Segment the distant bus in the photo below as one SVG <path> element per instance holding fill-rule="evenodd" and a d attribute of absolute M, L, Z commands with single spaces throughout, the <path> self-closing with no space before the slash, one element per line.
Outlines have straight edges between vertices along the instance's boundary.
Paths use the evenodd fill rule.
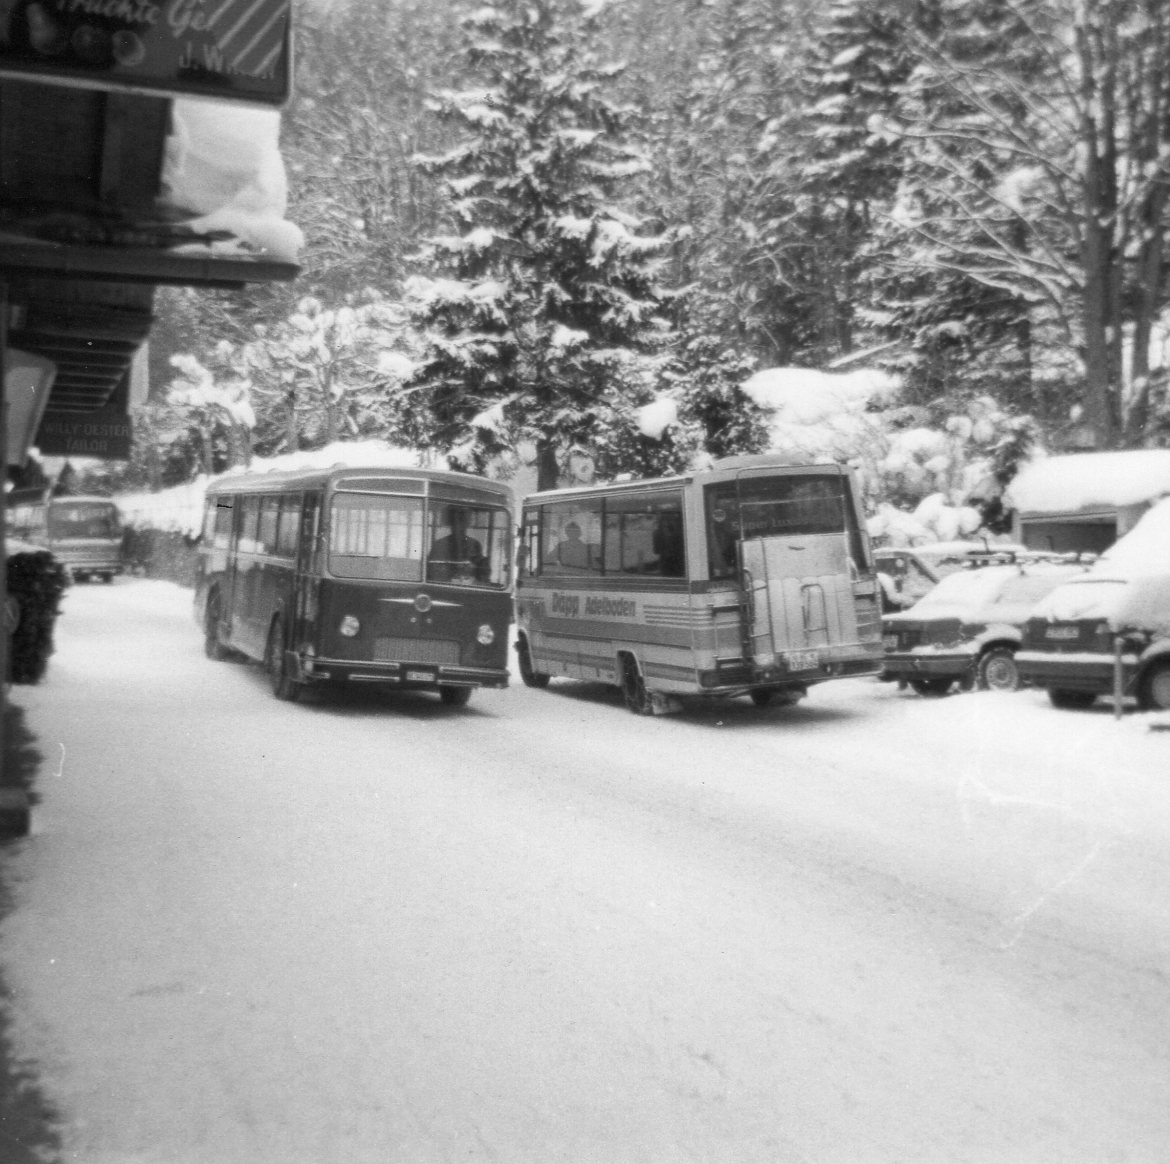
<path fill-rule="evenodd" d="M 95 576 L 108 583 L 124 570 L 122 517 L 116 504 L 108 498 L 88 496 L 66 496 L 46 498 L 42 493 L 36 496 L 25 493 L 9 500 L 7 511 L 7 530 L 13 537 L 42 546 L 53 554 L 76 581 L 86 581 Z"/>
<path fill-rule="evenodd" d="M 294 700 L 306 689 L 326 685 L 375 685 L 436 691 L 446 705 L 463 706 L 476 686 L 505 687 L 508 681 L 508 632 L 511 616 L 512 497 L 508 487 L 469 475 L 427 470 L 336 467 L 324 471 L 274 472 L 221 479 L 207 488 L 196 581 L 195 612 L 209 658 L 224 659 L 234 652 L 264 664 L 277 699 Z"/>
<path fill-rule="evenodd" d="M 554 675 L 618 685 L 630 710 L 639 715 L 678 709 L 680 696 L 749 696 L 757 704 L 800 699 L 810 685 L 838 677 L 877 674 L 882 656 L 880 593 L 855 481 L 848 470 L 834 464 L 794 465 L 773 454 L 724 460 L 708 470 L 665 479 L 541 492 L 524 498 L 516 596 L 518 665 L 524 683 L 543 688 Z"/>

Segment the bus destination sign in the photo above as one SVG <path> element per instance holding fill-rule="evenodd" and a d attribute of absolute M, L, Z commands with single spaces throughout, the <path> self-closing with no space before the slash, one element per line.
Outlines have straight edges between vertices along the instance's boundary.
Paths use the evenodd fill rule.
<path fill-rule="evenodd" d="M 172 95 L 187 95 L 278 106 L 287 100 L 290 86 L 291 0 L 0 0 L 0 75 L 35 78 L 44 82 Z"/>

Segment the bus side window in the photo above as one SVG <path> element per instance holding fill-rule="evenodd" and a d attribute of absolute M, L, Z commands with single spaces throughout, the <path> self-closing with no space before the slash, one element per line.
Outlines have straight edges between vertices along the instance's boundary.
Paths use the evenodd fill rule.
<path fill-rule="evenodd" d="M 279 556 L 290 558 L 295 557 L 297 547 L 300 524 L 301 494 L 294 494 L 281 497 L 279 521 L 275 551 Z"/>
<path fill-rule="evenodd" d="M 214 515 L 214 524 L 212 538 L 212 544 L 219 549 L 226 549 L 230 547 L 233 521 L 233 499 L 220 497 L 216 501 Z"/>
<path fill-rule="evenodd" d="M 259 548 L 259 538 L 260 496 L 243 496 L 241 504 L 242 509 L 238 548 L 242 552 L 257 552 Z"/>
<path fill-rule="evenodd" d="M 682 578 L 685 574 L 685 547 L 683 529 L 681 496 L 652 496 L 607 498 L 605 516 L 605 564 L 607 573 L 620 573 Z"/>
<path fill-rule="evenodd" d="M 542 514 L 542 542 L 545 549 L 543 573 L 547 575 L 577 575 L 599 573 L 601 568 L 599 548 L 601 523 L 601 501 L 595 500 L 564 503 L 546 506 Z"/>
<path fill-rule="evenodd" d="M 273 554 L 277 553 L 277 532 L 280 508 L 280 498 L 277 494 L 262 497 L 261 502 L 258 536 L 258 548 L 262 553 Z"/>
<path fill-rule="evenodd" d="M 523 576 L 534 576 L 540 574 L 540 511 L 533 509 L 524 512 L 520 529 L 520 542 L 517 555 L 517 564 Z"/>

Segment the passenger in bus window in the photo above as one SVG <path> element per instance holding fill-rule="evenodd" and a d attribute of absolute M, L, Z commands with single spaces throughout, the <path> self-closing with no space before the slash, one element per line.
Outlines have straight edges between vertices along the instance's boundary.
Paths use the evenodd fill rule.
<path fill-rule="evenodd" d="M 590 549 L 583 540 L 581 528 L 576 521 L 569 521 L 563 529 L 564 537 L 555 547 L 552 558 L 557 563 L 563 566 L 588 570 L 590 566 Z"/>
<path fill-rule="evenodd" d="M 736 566 L 736 538 L 734 529 L 727 510 L 721 506 L 716 506 L 711 511 L 711 520 L 709 526 L 709 565 L 712 578 L 727 577 L 734 574 Z"/>
<path fill-rule="evenodd" d="M 652 546 L 657 558 L 655 572 L 666 577 L 682 577 L 685 573 L 685 555 L 681 514 L 664 513 L 659 516 L 653 533 Z"/>
<path fill-rule="evenodd" d="M 438 582 L 467 583 L 477 581 L 486 581 L 489 565 L 480 542 L 466 531 L 466 514 L 454 507 L 445 507 L 435 527 L 436 536 L 428 554 L 428 580 Z"/>

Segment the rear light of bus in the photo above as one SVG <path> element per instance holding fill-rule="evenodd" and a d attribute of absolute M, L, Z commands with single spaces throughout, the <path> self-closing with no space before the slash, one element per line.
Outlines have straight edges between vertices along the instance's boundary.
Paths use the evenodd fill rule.
<path fill-rule="evenodd" d="M 361 627 L 360 621 L 356 616 L 350 615 L 346 615 L 342 619 L 339 625 L 339 633 L 345 637 L 355 637 L 360 633 Z"/>
<path fill-rule="evenodd" d="M 476 637 L 478 642 L 482 645 L 486 646 L 493 643 L 496 636 L 494 630 L 490 625 L 485 623 L 479 626 Z"/>

